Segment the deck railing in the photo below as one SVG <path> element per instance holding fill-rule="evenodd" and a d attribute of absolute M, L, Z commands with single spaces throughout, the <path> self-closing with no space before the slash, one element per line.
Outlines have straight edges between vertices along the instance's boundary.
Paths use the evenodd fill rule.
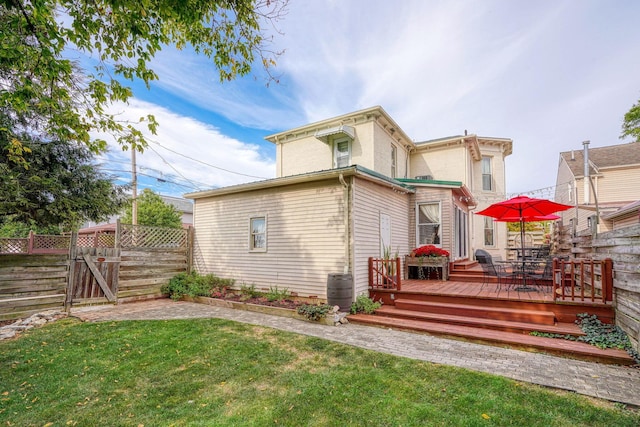
<path fill-rule="evenodd" d="M 400 258 L 387 259 L 369 257 L 369 289 L 390 289 L 401 290 L 401 263 Z"/>
<path fill-rule="evenodd" d="M 554 300 L 569 301 L 589 301 L 593 302 L 598 301 L 605 303 L 613 300 L 613 261 L 610 259 L 599 260 L 587 259 L 561 259 L 555 258 L 553 264 L 553 290 Z"/>

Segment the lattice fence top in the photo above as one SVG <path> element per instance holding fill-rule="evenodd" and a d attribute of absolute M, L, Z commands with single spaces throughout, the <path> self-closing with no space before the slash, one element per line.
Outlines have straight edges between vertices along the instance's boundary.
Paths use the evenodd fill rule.
<path fill-rule="evenodd" d="M 42 250 L 61 249 L 68 250 L 70 245 L 71 240 L 71 236 L 38 235 L 34 235 L 33 246 L 33 250 Z"/>
<path fill-rule="evenodd" d="M 28 253 L 29 239 L 25 238 L 0 238 L 0 253 L 7 254 L 15 254 Z"/>
<path fill-rule="evenodd" d="M 131 225 L 122 224 L 121 229 L 120 244 L 122 248 L 183 248 L 187 246 L 188 238 L 188 232 L 184 229 L 172 229 L 172 228 Z"/>
<path fill-rule="evenodd" d="M 0 238 L 0 253 L 5 254 L 31 254 L 64 253 L 68 252 L 70 246 L 71 240 L 70 236 L 30 234 L 30 238 Z"/>
<path fill-rule="evenodd" d="M 115 248 L 116 235 L 112 232 L 111 233 L 99 232 L 100 233 L 84 234 L 79 234 L 77 238 L 77 247 L 98 247 Z"/>

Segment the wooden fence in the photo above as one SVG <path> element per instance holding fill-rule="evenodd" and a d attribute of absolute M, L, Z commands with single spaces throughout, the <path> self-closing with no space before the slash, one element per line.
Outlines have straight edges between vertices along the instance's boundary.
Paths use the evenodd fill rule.
<path fill-rule="evenodd" d="M 610 258 L 613 264 L 613 295 L 616 312 L 616 322 L 629 336 L 636 350 L 640 350 L 640 224 L 628 227 L 594 235 L 588 230 L 572 235 L 569 227 L 562 227 L 562 234 L 559 238 L 563 245 L 565 250 L 569 252 L 577 259 L 591 259 L 602 260 Z"/>
<path fill-rule="evenodd" d="M 90 239 L 81 235 L 62 236 L 68 243 L 64 254 L 45 252 L 29 251 L 28 243 L 23 253 L 0 253 L 0 320 L 23 317 L 43 310 L 74 305 L 121 302 L 134 299 L 158 297 L 162 295 L 160 288 L 178 273 L 190 271 L 193 239 L 193 229 L 177 229 L 124 225 L 118 225 L 115 234 L 92 235 Z M 32 240 L 38 241 L 37 234 Z M 89 241 L 93 246 L 87 246 Z"/>

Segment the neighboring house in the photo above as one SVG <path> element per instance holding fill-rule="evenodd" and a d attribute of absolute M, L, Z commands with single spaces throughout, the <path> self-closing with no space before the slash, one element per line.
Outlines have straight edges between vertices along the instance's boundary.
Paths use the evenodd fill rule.
<path fill-rule="evenodd" d="M 454 261 L 471 258 L 475 247 L 485 247 L 485 237 L 498 250 L 506 246 L 506 226 L 501 224 L 504 229 L 501 244 L 493 223 L 485 230 L 483 217 L 478 227 L 468 216 L 476 205 L 474 189 L 485 199 L 493 202 L 504 189 L 504 158 L 511 153 L 512 140 L 466 135 L 415 144 L 381 107 L 374 107 L 271 135 L 265 138 L 276 144 L 276 179 L 187 194 L 187 198 L 194 199 L 195 244 L 194 263 L 198 271 L 236 279 L 238 287 L 243 284 L 265 289 L 276 286 L 286 288 L 300 296 L 326 299 L 327 274 L 348 273 L 353 274 L 354 296 L 366 292 L 368 287 L 368 257 L 381 257 L 385 248 L 404 256 L 413 248 L 425 244 L 433 244 L 449 251 Z"/>
<path fill-rule="evenodd" d="M 640 199 L 640 141 L 604 147 L 590 148 L 585 142 L 582 150 L 574 150 L 560 153 L 559 164 L 556 185 L 555 201 L 572 205 L 577 205 L 577 209 L 571 209 L 560 214 L 565 225 L 571 225 L 572 230 L 579 231 L 598 225 L 598 232 L 608 231 L 625 224 L 626 215 L 633 217 L 633 203 Z M 589 160 L 588 175 L 589 179 L 585 179 L 585 157 Z M 600 220 L 596 221 L 599 213 Z M 585 156 L 585 149 L 589 150 Z"/>
<path fill-rule="evenodd" d="M 184 228 L 187 228 L 193 225 L 193 205 L 192 201 L 184 198 L 163 195 L 159 195 L 165 203 L 173 205 L 181 215 L 181 220 Z M 101 226 L 109 225 L 111 226 L 106 228 L 115 230 L 115 224 L 118 219 L 122 217 L 122 215 L 112 215 L 107 221 L 99 223 L 92 222 L 90 221 L 85 223 L 80 231 L 83 232 L 93 232 L 96 228 L 100 229 Z"/>
<path fill-rule="evenodd" d="M 611 230 L 615 230 L 635 225 L 640 224 L 640 200 L 634 202 L 624 206 L 613 212 L 602 215 L 601 220 L 604 224 L 608 224 L 608 228 Z"/>

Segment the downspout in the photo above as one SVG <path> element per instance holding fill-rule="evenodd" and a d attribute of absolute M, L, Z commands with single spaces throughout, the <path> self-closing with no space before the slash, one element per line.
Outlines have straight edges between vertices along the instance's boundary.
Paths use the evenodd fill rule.
<path fill-rule="evenodd" d="M 345 235 L 344 258 L 345 259 L 343 273 L 345 274 L 349 273 L 350 267 L 350 227 L 349 204 L 349 184 L 345 180 L 342 172 L 339 176 L 339 180 L 343 188 L 343 201 L 344 219 Z"/>

